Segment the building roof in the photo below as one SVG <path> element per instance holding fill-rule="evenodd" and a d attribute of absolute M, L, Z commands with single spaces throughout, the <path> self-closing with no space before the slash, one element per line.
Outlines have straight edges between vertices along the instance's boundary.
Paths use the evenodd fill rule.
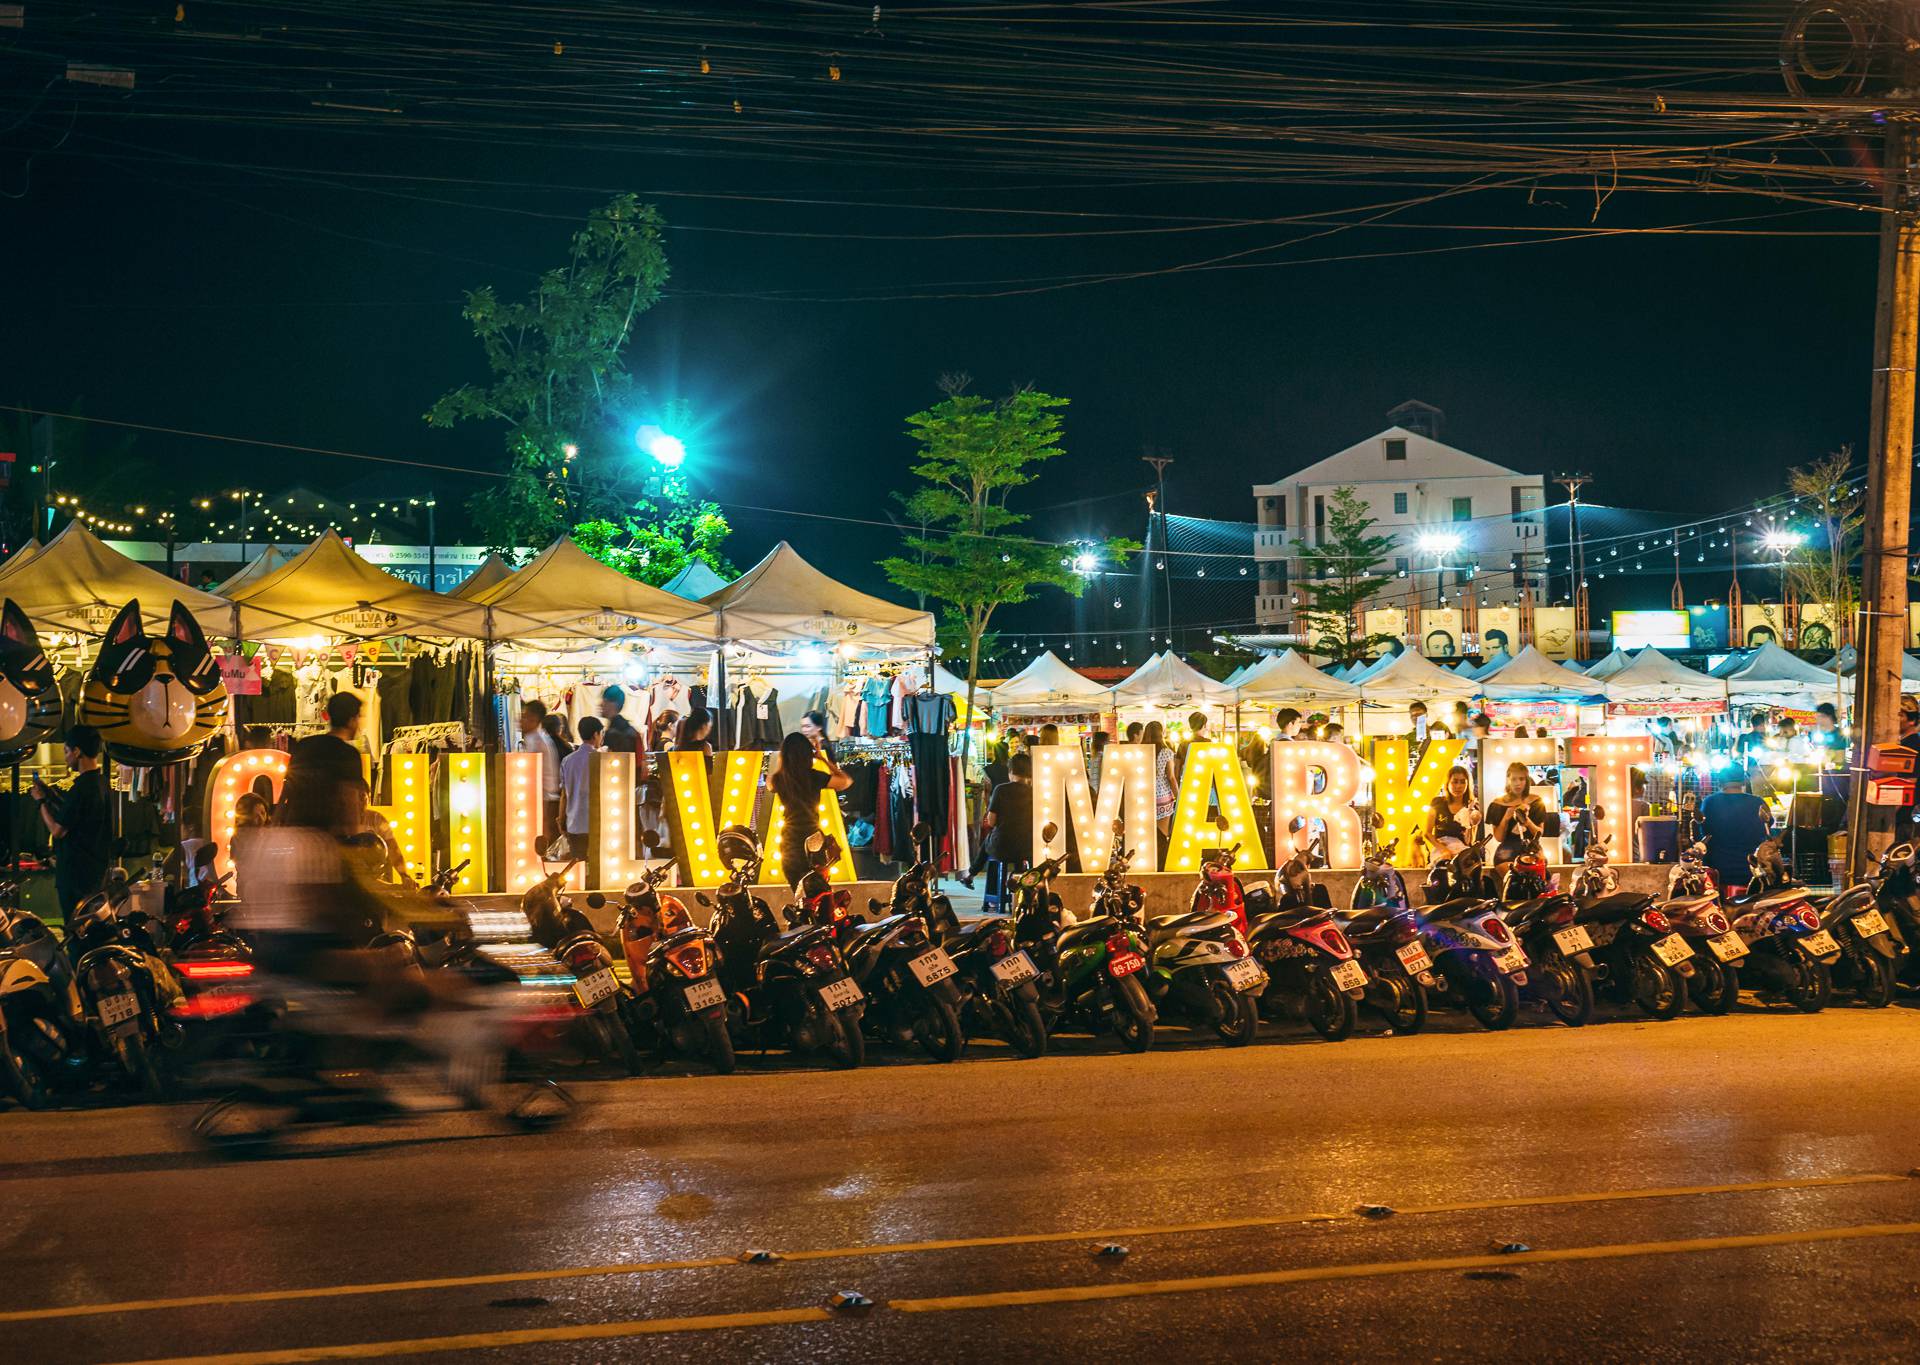
<path fill-rule="evenodd" d="M 1295 484 L 1356 483 L 1391 478 L 1402 481 L 1419 479 L 1421 466 L 1442 463 L 1457 467 L 1456 477 L 1482 477 L 1537 480 L 1541 477 L 1508 468 L 1396 424 L 1270 484 L 1255 485 L 1255 496 L 1282 493 Z M 1381 461 L 1381 443 L 1390 438 L 1407 441 L 1407 458 L 1403 467 L 1398 461 L 1392 471 L 1383 468 L 1373 479 L 1355 479 L 1352 467 L 1360 458 L 1376 464 Z"/>

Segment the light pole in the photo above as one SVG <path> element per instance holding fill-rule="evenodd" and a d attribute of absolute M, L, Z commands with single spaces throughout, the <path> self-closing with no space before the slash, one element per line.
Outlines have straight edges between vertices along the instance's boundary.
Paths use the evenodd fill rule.
<path fill-rule="evenodd" d="M 1791 552 L 1804 542 L 1803 534 L 1783 528 L 1771 528 L 1762 536 L 1762 543 L 1766 548 L 1779 554 L 1781 625 L 1783 647 L 1792 647 L 1792 636 L 1788 623 L 1787 592 L 1787 576 Z"/>
<path fill-rule="evenodd" d="M 1434 605 L 1436 611 L 1440 607 L 1444 588 L 1445 558 L 1460 547 L 1461 541 L 1459 535 L 1448 532 L 1428 532 L 1421 535 L 1417 542 L 1419 550 L 1434 557 L 1436 564 L 1436 589 Z"/>

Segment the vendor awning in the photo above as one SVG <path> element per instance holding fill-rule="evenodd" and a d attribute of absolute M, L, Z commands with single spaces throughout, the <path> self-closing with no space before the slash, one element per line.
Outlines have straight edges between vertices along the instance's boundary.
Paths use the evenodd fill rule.
<path fill-rule="evenodd" d="M 704 561 L 695 559 L 691 561 L 662 585 L 663 590 L 689 600 L 698 600 L 726 586 L 726 581 Z"/>
<path fill-rule="evenodd" d="M 1450 672 L 1413 650 L 1408 650 L 1392 658 L 1369 674 L 1357 679 L 1364 701 L 1382 703 L 1409 703 L 1416 700 L 1426 702 L 1449 698 L 1462 698 L 1475 692 L 1475 683 Z"/>
<path fill-rule="evenodd" d="M 1290 649 L 1279 655 L 1267 656 L 1243 672 L 1235 686 L 1241 700 L 1299 707 L 1339 705 L 1359 700 L 1362 690 L 1352 684 L 1335 679 L 1315 667 L 1295 650 Z"/>
<path fill-rule="evenodd" d="M 992 708 L 1000 714 L 1008 716 L 1105 712 L 1111 705 L 1110 690 L 1079 673 L 1048 650 L 993 689 L 990 695 Z"/>
<path fill-rule="evenodd" d="M 1831 700 L 1836 690 L 1836 679 L 1833 673 L 1801 659 L 1774 643 L 1768 642 L 1759 646 L 1740 668 L 1723 676 L 1731 699 L 1744 702 L 1762 701 L 1779 705 L 1808 704 L 1820 700 Z"/>
<path fill-rule="evenodd" d="M 900 606 L 839 583 L 808 563 L 783 540 L 760 562 L 737 579 L 699 600 L 719 613 L 723 637 L 743 643 L 800 642 L 831 644 L 845 642 L 861 647 L 929 650 L 934 642 L 933 614 Z"/>
<path fill-rule="evenodd" d="M 1196 705 L 1228 706 L 1234 701 L 1234 691 L 1203 674 L 1168 650 L 1151 658 L 1110 691 L 1115 708 L 1152 708 L 1173 709 Z"/>
<path fill-rule="evenodd" d="M 165 629 L 170 619 L 172 602 L 179 601 L 210 637 L 231 635 L 231 607 L 225 599 L 190 587 L 129 558 L 101 542 L 82 522 L 74 521 L 16 570 L 11 560 L 0 574 L 0 597 L 11 598 L 42 632 L 96 635 L 106 630 L 115 615 L 130 601 L 138 599 L 146 628 L 154 633 Z"/>
<path fill-rule="evenodd" d="M 285 564 L 232 590 L 233 623 L 220 632 L 249 640 L 287 642 L 311 639 L 364 639 L 391 636 L 479 639 L 486 638 L 486 613 L 480 606 L 430 591 L 389 574 L 358 556 L 331 528 Z"/>
<path fill-rule="evenodd" d="M 497 642 L 536 641 L 541 643 L 603 641 L 633 637 L 657 638 L 667 642 L 710 642 L 719 638 L 715 611 L 629 577 L 588 554 L 569 538 L 561 537 L 520 570 L 478 594 L 473 601 L 489 613 L 491 638 Z"/>
<path fill-rule="evenodd" d="M 1513 661 L 1513 656 L 1501 648 L 1485 658 L 1482 663 L 1476 666 L 1470 664 L 1457 670 L 1461 675 L 1478 681 L 1482 681 L 1508 667 Z"/>
<path fill-rule="evenodd" d="M 1601 685 L 1610 707 L 1656 708 L 1662 705 L 1710 705 L 1717 709 L 1725 708 L 1727 690 L 1725 682 L 1680 664 L 1655 648 L 1648 647 L 1641 650 L 1623 667 L 1604 680 Z M 1644 714 L 1660 714 L 1655 708 Z"/>
<path fill-rule="evenodd" d="M 231 590 L 253 581 L 275 570 L 290 561 L 293 555 L 275 545 L 266 545 L 256 558 L 249 562 L 218 585 L 217 591 L 220 596 L 230 596 Z"/>
<path fill-rule="evenodd" d="M 490 553 L 472 573 L 447 595 L 460 600 L 472 601 L 513 575 L 515 569 L 498 555 Z"/>
<path fill-rule="evenodd" d="M 1573 702 L 1599 695 L 1599 684 L 1549 659 L 1529 643 L 1504 667 L 1490 674 L 1483 672 L 1478 681 L 1478 690 L 1486 697 L 1503 700 L 1531 699 Z"/>
<path fill-rule="evenodd" d="M 29 540 L 17 549 L 0 564 L 0 579 L 15 571 L 33 559 L 44 548 L 38 538 Z"/>
<path fill-rule="evenodd" d="M 1633 656 L 1624 649 L 1616 648 L 1599 660 L 1592 663 L 1582 670 L 1585 677 L 1591 680 L 1604 680 L 1610 678 L 1625 668 L 1632 662 Z"/>

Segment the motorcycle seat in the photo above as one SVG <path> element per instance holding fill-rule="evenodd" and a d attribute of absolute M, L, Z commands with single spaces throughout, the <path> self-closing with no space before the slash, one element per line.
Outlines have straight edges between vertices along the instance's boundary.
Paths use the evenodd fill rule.
<path fill-rule="evenodd" d="M 1714 897 L 1707 895 L 1678 897 L 1662 902 L 1660 908 L 1671 919 L 1677 922 L 1687 919 L 1704 911 L 1717 908 L 1717 903 Z"/>
<path fill-rule="evenodd" d="M 1632 918 L 1651 904 L 1654 898 L 1646 893 L 1619 892 L 1605 896 L 1581 906 L 1574 919 L 1577 924 L 1613 923 Z"/>
<path fill-rule="evenodd" d="M 938 935 L 938 940 L 951 951 L 960 950 L 971 946 L 995 932 L 1005 932 L 1011 935 L 1015 926 L 1010 918 L 1003 916 L 992 916 L 944 926 L 944 932 Z"/>
<path fill-rule="evenodd" d="M 1317 921 L 1332 921 L 1332 910 L 1309 905 L 1282 909 L 1262 918 L 1256 928 L 1270 931 L 1297 927 Z"/>
<path fill-rule="evenodd" d="M 1155 917 L 1147 925 L 1150 940 L 1157 943 L 1173 937 L 1182 932 L 1199 932 L 1220 928 L 1233 923 L 1235 918 L 1229 913 L 1220 911 L 1191 911 L 1177 914 Z"/>
<path fill-rule="evenodd" d="M 1390 925 L 1402 911 L 1401 907 L 1389 904 L 1364 908 L 1342 917 L 1342 927 L 1349 937 L 1357 937 L 1378 931 Z"/>
<path fill-rule="evenodd" d="M 1057 948 L 1064 949 L 1096 940 L 1103 941 L 1117 931 L 1119 925 L 1113 917 L 1101 916 L 1067 928 L 1060 933 L 1057 940 Z"/>
<path fill-rule="evenodd" d="M 1488 907 L 1490 903 L 1481 897 L 1468 896 L 1456 898 L 1428 908 L 1423 912 L 1425 919 L 1432 921 L 1445 922 L 1460 919 L 1471 913 L 1479 912 Z"/>

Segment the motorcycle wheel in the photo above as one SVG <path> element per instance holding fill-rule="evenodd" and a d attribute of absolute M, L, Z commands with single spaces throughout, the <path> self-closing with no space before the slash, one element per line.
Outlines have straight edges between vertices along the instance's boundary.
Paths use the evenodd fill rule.
<path fill-rule="evenodd" d="M 1020 1056 L 1027 1059 L 1037 1058 L 1045 1054 L 1048 1044 L 1048 1036 L 1044 1020 L 1036 1000 L 1015 998 L 999 1007 L 1003 1015 L 1002 1022 L 1008 1041 Z"/>
<path fill-rule="evenodd" d="M 135 1034 L 122 1039 L 117 1046 L 123 1068 L 138 1089 L 142 1098 L 149 1102 L 158 1102 L 164 1098 L 165 1090 L 142 1036 Z"/>
<path fill-rule="evenodd" d="M 1740 988 L 1737 968 L 1734 964 L 1722 962 L 1702 954 L 1696 961 L 1696 977 L 1689 987 L 1689 1001 L 1704 1014 L 1716 1016 L 1728 1014 L 1737 1002 Z"/>
<path fill-rule="evenodd" d="M 1687 992 L 1685 979 L 1663 963 L 1644 953 L 1634 953 L 1630 965 L 1630 991 L 1634 1004 L 1651 1019 L 1670 1021 L 1686 1007 Z"/>
<path fill-rule="evenodd" d="M 1135 976 L 1129 975 L 1114 984 L 1113 1028 L 1127 1051 L 1142 1053 L 1150 1049 L 1153 1043 L 1155 1030 L 1154 1011 L 1143 987 Z"/>
<path fill-rule="evenodd" d="M 1792 956 L 1789 960 L 1792 982 L 1785 991 L 1786 998 L 1799 1010 L 1806 1013 L 1817 1013 L 1824 1009 L 1831 995 L 1831 972 L 1825 963 L 1807 957 L 1796 948 L 1789 948 Z"/>
<path fill-rule="evenodd" d="M 1543 993 L 1548 1008 L 1559 1021 L 1571 1027 L 1581 1027 L 1591 1021 L 1595 1007 L 1594 985 L 1590 973 L 1578 964 L 1555 951 L 1536 960 L 1535 970 L 1547 988 Z"/>
<path fill-rule="evenodd" d="M 577 1105 L 569 1093 L 552 1080 L 543 1079 L 514 1091 L 511 1097 L 493 1107 L 499 1118 L 517 1131 L 524 1133 L 538 1133 L 548 1131 L 570 1120 L 577 1112 Z"/>
<path fill-rule="evenodd" d="M 707 1018 L 704 1023 L 705 1040 L 701 1050 L 717 1075 L 732 1075 L 736 1068 L 736 1057 L 731 1036 L 726 1019 Z"/>
<path fill-rule="evenodd" d="M 1245 1046 L 1254 1041 L 1258 1031 L 1259 1018 L 1256 1004 L 1247 992 L 1236 991 L 1224 981 L 1214 981 L 1210 987 L 1221 1019 L 1213 1027 L 1227 1045 L 1238 1047 Z"/>
<path fill-rule="evenodd" d="M 278 1147 L 293 1119 L 295 1111 L 290 1107 L 272 1105 L 246 1094 L 229 1094 L 216 1100 L 198 1115 L 190 1127 L 191 1134 L 218 1156 L 227 1159 L 253 1159 L 269 1155 Z"/>
<path fill-rule="evenodd" d="M 49 1095 L 34 1063 L 9 1049 L 0 1054 L 5 1059 L 6 1089 L 26 1110 L 35 1111 L 44 1109 L 49 1102 Z"/>
<path fill-rule="evenodd" d="M 1863 957 L 1854 962 L 1854 982 L 1853 993 L 1856 1002 L 1864 1007 L 1878 1009 L 1890 1005 L 1896 994 L 1895 974 L 1892 962 L 1867 949 L 1862 949 Z"/>
<path fill-rule="evenodd" d="M 954 1007 L 948 1001 L 929 997 L 924 1011 L 915 1024 L 913 1030 L 916 1040 L 927 1054 L 936 1061 L 945 1063 L 957 1060 L 965 1050 L 967 1040 Z"/>
<path fill-rule="evenodd" d="M 1519 1003 L 1519 989 L 1508 975 L 1495 971 L 1492 981 L 1479 976 L 1468 985 L 1468 1011 L 1477 1022 L 1488 1031 L 1502 1031 L 1511 1027 L 1517 1018 Z"/>
<path fill-rule="evenodd" d="M 1387 1021 L 1394 1035 L 1407 1036 L 1421 1032 L 1428 1017 L 1429 1005 L 1426 989 L 1422 983 L 1402 970 L 1382 970 L 1374 974 L 1373 983 L 1383 989 L 1387 996 L 1385 1005 L 1374 1003 L 1375 991 L 1369 990 L 1367 1001 Z"/>
<path fill-rule="evenodd" d="M 835 1069 L 856 1069 L 864 1062 L 864 1039 L 859 1018 L 850 1007 L 826 1013 L 835 1039 L 825 1047 L 829 1058 Z"/>
<path fill-rule="evenodd" d="M 1330 976 L 1323 972 L 1314 972 L 1309 983 L 1305 1005 L 1306 1020 L 1316 1033 L 1329 1042 L 1343 1041 L 1351 1034 L 1357 1023 L 1357 1008 L 1352 998 L 1334 984 Z"/>

